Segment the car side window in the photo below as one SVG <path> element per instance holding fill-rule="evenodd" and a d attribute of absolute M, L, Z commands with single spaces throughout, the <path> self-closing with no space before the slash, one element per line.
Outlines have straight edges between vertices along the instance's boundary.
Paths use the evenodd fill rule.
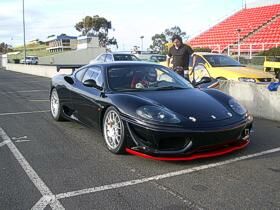
<path fill-rule="evenodd" d="M 82 81 L 82 79 L 87 69 L 88 68 L 84 68 L 76 72 L 75 77 L 78 81 Z"/>
<path fill-rule="evenodd" d="M 93 73 L 89 68 L 84 75 L 84 76 L 82 80 L 83 84 L 86 80 L 91 79 L 91 76 Z"/>
<path fill-rule="evenodd" d="M 105 60 L 106 62 L 110 62 L 113 61 L 113 56 L 111 54 L 107 54 Z"/>
<path fill-rule="evenodd" d="M 89 79 L 95 80 L 97 85 L 101 87 L 103 86 L 103 80 L 104 82 L 101 69 L 98 67 L 89 67 L 89 68 L 85 75 L 84 76 L 83 80 L 81 81 L 83 82 Z"/>
<path fill-rule="evenodd" d="M 93 75 L 92 73 L 91 79 L 95 80 L 97 85 L 101 87 L 103 86 L 104 82 L 103 75 L 101 69 L 97 67 L 92 67 Z"/>
<path fill-rule="evenodd" d="M 206 64 L 205 60 L 201 57 L 196 55 L 195 60 L 195 65 L 193 66 L 197 66 L 199 64 Z"/>
<path fill-rule="evenodd" d="M 206 69 L 204 65 L 198 64 L 200 65 L 198 65 L 194 67 L 192 77 L 194 77 L 189 79 L 193 81 L 191 82 L 198 82 L 204 77 L 210 77 L 208 70 Z"/>

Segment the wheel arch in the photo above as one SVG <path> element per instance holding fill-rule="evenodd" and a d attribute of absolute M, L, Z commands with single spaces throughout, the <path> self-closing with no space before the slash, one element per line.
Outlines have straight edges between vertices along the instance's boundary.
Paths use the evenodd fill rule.
<path fill-rule="evenodd" d="M 222 80 L 229 80 L 227 78 L 220 76 L 215 79 Z"/>

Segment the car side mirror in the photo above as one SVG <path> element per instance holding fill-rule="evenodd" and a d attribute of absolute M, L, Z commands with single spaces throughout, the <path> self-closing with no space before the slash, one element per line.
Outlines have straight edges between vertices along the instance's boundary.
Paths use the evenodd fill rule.
<path fill-rule="evenodd" d="M 204 83 L 209 83 L 213 80 L 209 77 L 202 77 L 200 81 L 195 83 L 195 86 L 197 86 Z"/>
<path fill-rule="evenodd" d="M 70 76 L 65 76 L 64 79 L 67 83 L 72 84 L 70 85 L 74 84 L 74 81 L 72 77 Z"/>
<path fill-rule="evenodd" d="M 85 81 L 84 80 L 83 85 L 87 87 L 91 87 L 95 88 L 99 90 L 102 90 L 103 88 L 97 85 L 96 81 L 92 79 L 89 79 Z"/>

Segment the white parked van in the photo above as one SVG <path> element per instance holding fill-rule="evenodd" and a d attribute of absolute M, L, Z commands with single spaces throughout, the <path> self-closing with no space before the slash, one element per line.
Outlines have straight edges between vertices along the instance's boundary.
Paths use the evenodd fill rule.
<path fill-rule="evenodd" d="M 38 57 L 36 56 L 26 56 L 26 58 L 25 60 L 23 59 L 19 62 L 23 64 L 25 63 L 26 64 L 38 64 Z"/>

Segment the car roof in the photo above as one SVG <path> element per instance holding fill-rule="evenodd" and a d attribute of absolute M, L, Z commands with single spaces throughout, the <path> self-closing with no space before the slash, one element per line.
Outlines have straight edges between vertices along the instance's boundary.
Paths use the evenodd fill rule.
<path fill-rule="evenodd" d="M 128 52 L 123 52 L 119 51 L 121 52 L 115 51 L 117 52 L 110 52 L 104 53 L 102 54 L 107 54 L 120 55 L 135 55 L 135 54 Z"/>
<path fill-rule="evenodd" d="M 220 55 L 227 56 L 229 55 L 217 53 L 203 52 L 194 52 L 194 54 L 199 55 Z"/>
<path fill-rule="evenodd" d="M 108 68 L 108 67 L 117 66 L 115 67 L 119 66 L 128 65 L 126 66 L 136 65 L 140 66 L 141 65 L 157 65 L 161 66 L 160 65 L 153 62 L 139 61 L 113 61 L 113 62 L 97 63 L 89 64 L 86 66 L 102 66 Z"/>

